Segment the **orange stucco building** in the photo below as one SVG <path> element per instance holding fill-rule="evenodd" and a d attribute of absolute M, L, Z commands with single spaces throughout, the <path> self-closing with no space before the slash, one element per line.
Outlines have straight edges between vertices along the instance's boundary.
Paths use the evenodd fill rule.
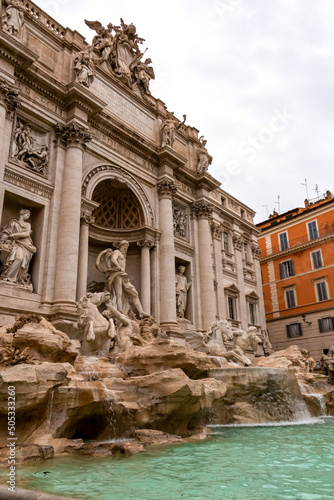
<path fill-rule="evenodd" d="M 280 215 L 275 212 L 265 221 L 256 225 L 262 231 L 257 240 L 262 251 L 260 260 L 267 325 L 270 339 L 275 350 L 286 349 L 289 345 L 296 344 L 308 350 L 310 355 L 317 361 L 321 359 L 324 351 L 334 344 L 334 197 L 328 190 L 323 197 L 313 202 L 305 201 L 305 207 L 294 209 Z"/>

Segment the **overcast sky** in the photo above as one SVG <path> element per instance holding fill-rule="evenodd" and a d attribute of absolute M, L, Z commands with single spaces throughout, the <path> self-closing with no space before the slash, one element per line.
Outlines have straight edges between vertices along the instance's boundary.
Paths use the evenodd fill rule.
<path fill-rule="evenodd" d="M 222 188 L 245 203 L 257 212 L 256 223 L 267 218 L 267 204 L 269 213 L 278 208 L 277 200 L 280 195 L 280 213 L 302 205 L 307 193 L 302 183 L 307 179 L 309 198 L 317 197 L 315 189 L 317 184 L 320 194 L 334 189 L 332 175 L 334 164 L 333 92 L 334 84 L 334 0 L 205 0 L 171 0 L 167 2 L 144 0 L 41 0 L 34 2 L 63 25 L 79 31 L 91 42 L 94 32 L 85 25 L 84 19 L 117 24 L 121 16 L 127 24 L 134 23 L 140 36 L 146 39 L 143 46 L 148 48 L 147 57 L 151 57 L 157 78 L 150 84 L 153 95 L 160 98 L 177 117 L 187 114 L 187 124 L 198 128 L 208 141 L 207 147 L 214 160 L 209 172 L 222 182 Z"/>

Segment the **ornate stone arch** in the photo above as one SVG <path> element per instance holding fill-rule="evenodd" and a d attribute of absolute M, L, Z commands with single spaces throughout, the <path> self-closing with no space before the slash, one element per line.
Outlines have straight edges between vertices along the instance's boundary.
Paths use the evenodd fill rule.
<path fill-rule="evenodd" d="M 95 189 L 100 182 L 109 179 L 116 179 L 127 186 L 137 197 L 144 215 L 144 220 L 146 225 L 153 227 L 154 223 L 154 214 L 152 205 L 146 192 L 134 176 L 133 176 L 123 168 L 119 166 L 103 164 L 93 167 L 84 177 L 82 185 L 82 196 L 91 201 Z"/>

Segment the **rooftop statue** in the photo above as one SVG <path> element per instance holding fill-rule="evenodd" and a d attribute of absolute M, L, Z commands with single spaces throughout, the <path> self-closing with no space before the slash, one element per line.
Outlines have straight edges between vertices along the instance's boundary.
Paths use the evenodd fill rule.
<path fill-rule="evenodd" d="M 204 140 L 204 136 L 201 136 L 199 139 L 198 160 L 197 173 L 200 174 L 208 171 L 209 165 L 211 165 L 213 158 L 209 154 L 206 147 L 207 140 Z"/>
<path fill-rule="evenodd" d="M 162 123 L 161 128 L 162 138 L 161 147 L 170 146 L 168 147 L 173 147 L 174 142 L 176 137 L 175 132 L 185 123 L 186 119 L 186 115 L 183 115 L 183 121 L 181 122 L 175 119 L 172 112 L 168 112 L 165 119 Z"/>
<path fill-rule="evenodd" d="M 24 13 L 23 6 L 21 2 L 17 0 L 6 0 L 5 3 L 7 6 L 4 12 L 1 17 L 2 21 L 2 28 L 6 31 L 12 35 L 17 35 L 19 32 L 24 22 Z"/>
<path fill-rule="evenodd" d="M 84 86 L 89 87 L 93 81 L 95 73 L 95 65 L 97 62 L 98 58 L 94 55 L 92 46 L 89 46 L 84 50 L 80 52 L 74 61 L 74 68 L 76 72 L 76 81 L 83 84 Z"/>
<path fill-rule="evenodd" d="M 110 69 L 114 75 L 122 79 L 132 88 L 138 87 L 142 94 L 150 95 L 149 86 L 150 80 L 155 78 L 154 71 L 150 65 L 152 59 L 141 60 L 146 50 L 142 53 L 139 47 L 145 40 L 137 35 L 136 28 L 132 23 L 128 25 L 121 18 L 120 27 L 109 23 L 106 29 L 99 21 L 91 21 L 85 20 L 86 25 L 97 32 L 93 39 L 91 49 L 99 54 L 98 64 L 105 62 L 109 65 Z"/>

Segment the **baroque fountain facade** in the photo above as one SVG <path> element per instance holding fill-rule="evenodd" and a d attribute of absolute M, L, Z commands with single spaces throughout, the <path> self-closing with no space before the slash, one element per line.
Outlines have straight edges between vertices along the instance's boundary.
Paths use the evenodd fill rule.
<path fill-rule="evenodd" d="M 311 375 L 312 363 L 307 354 L 294 347 L 284 353 L 272 353 L 266 330 L 257 239 L 252 210 L 221 189 L 219 182 L 208 173 L 213 160 L 198 130 L 173 116 L 162 101 L 151 96 L 150 81 L 155 77 L 151 59 L 143 59 L 143 41 L 133 24 L 103 25 L 97 21 L 85 21 L 95 33 L 90 46 L 78 32 L 63 27 L 29 1 L 16 0 L 2 5 L 0 69 L 0 130 L 3 141 L 0 161 L 1 199 L 0 353 L 1 371 L 1 414 L 7 411 L 7 387 L 16 386 L 18 433 L 18 460 L 44 458 L 63 453 L 110 454 L 117 450 L 139 451 L 152 442 L 177 442 L 190 436 L 204 437 L 207 423 L 270 421 L 295 419 L 306 412 L 334 414 L 333 389 L 324 377 Z M 1 446 L 5 446 L 7 423 L 3 422 Z M 120 438 L 129 440 L 121 445 L 115 441 Z M 7 448 L 0 450 L 5 461 Z"/>

